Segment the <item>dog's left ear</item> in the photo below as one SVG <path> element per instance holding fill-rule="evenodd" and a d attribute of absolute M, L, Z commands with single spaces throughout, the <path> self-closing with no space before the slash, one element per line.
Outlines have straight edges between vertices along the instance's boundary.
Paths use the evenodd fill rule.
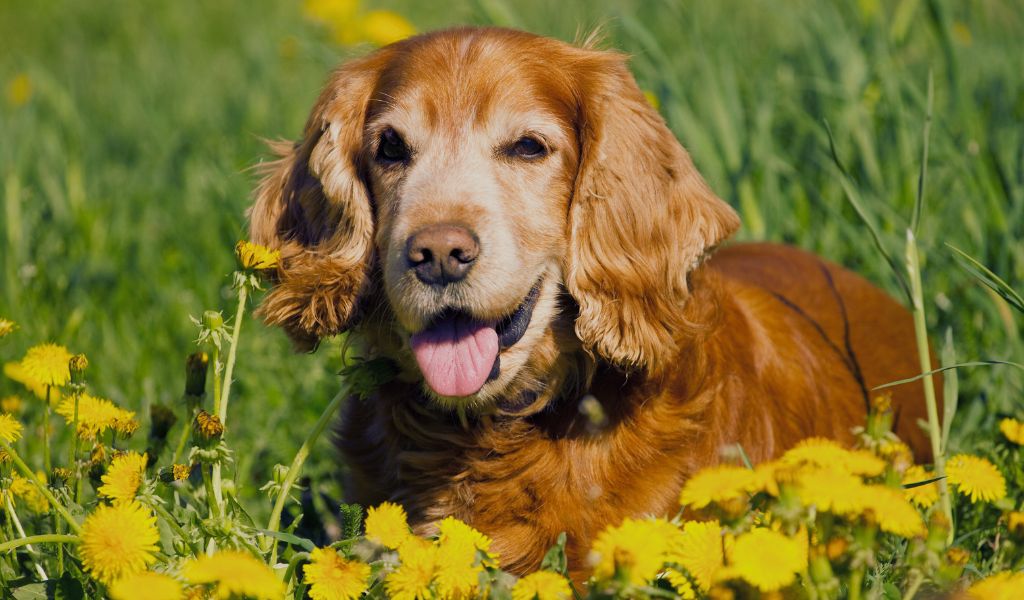
<path fill-rule="evenodd" d="M 575 331 L 586 347 L 625 370 L 662 371 L 677 352 L 677 334 L 684 328 L 683 306 L 688 294 L 688 273 L 740 225 L 735 211 L 712 192 L 659 114 L 647 101 L 619 54 L 581 49 L 582 59 L 576 61 L 580 104 L 578 122 L 580 161 L 569 217 L 570 250 L 565 268 L 567 289 L 580 306 Z"/>

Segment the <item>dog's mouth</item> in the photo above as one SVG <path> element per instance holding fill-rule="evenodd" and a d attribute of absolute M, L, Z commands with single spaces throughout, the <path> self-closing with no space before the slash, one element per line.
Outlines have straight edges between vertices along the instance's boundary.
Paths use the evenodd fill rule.
<path fill-rule="evenodd" d="M 497 378 L 500 372 L 500 351 L 509 348 L 521 340 L 527 330 L 540 293 L 541 282 L 537 282 L 521 303 L 511 314 L 497 322 L 482 321 L 463 311 L 448 310 L 443 312 L 420 332 L 411 336 L 410 344 L 420 370 L 428 386 L 439 396 L 462 397 L 474 395 L 489 381 Z"/>

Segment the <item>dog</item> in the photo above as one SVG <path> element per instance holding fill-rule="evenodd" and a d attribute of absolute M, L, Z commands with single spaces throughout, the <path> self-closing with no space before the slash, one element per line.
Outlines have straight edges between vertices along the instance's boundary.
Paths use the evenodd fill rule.
<path fill-rule="evenodd" d="M 681 487 L 693 472 L 721 461 L 723 448 L 740 446 L 754 463 L 773 458 L 805 437 L 822 436 L 852 443 L 851 428 L 864 422 L 873 387 L 919 373 L 912 320 L 907 310 L 860 276 L 801 250 L 767 242 L 718 246 L 739 228 L 739 217 L 704 181 L 687 153 L 645 98 L 619 53 L 499 28 L 460 28 L 412 37 L 341 65 L 329 79 L 297 143 L 274 143 L 278 159 L 265 164 L 249 215 L 252 240 L 281 251 L 281 262 L 258 312 L 267 323 L 282 327 L 300 350 L 312 351 L 322 338 L 349 331 L 367 354 L 390 357 L 401 373 L 371 398 L 349 400 L 339 430 L 339 445 L 350 468 L 345 489 L 349 501 L 372 505 L 389 499 L 405 506 L 415 531 L 428 534 L 443 516 L 456 516 L 490 536 L 504 568 L 519 574 L 536 568 L 561 531 L 568 534 L 567 554 L 575 577 L 584 572 L 590 543 L 603 528 L 631 516 L 675 514 Z M 921 382 L 892 388 L 897 432 L 922 460 L 931 456 L 918 420 L 924 416 Z"/>

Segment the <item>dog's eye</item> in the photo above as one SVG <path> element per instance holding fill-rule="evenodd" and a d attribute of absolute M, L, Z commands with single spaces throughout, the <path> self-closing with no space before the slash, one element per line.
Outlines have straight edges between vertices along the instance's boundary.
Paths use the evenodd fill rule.
<path fill-rule="evenodd" d="M 387 128 L 381 134 L 379 141 L 377 155 L 377 160 L 386 164 L 408 161 L 409 156 L 409 152 L 408 148 L 400 135 L 391 128 Z"/>
<path fill-rule="evenodd" d="M 535 138 L 528 136 L 524 136 L 517 140 L 509 149 L 509 154 L 516 157 L 531 159 L 543 157 L 547 154 L 547 150 L 543 143 Z"/>

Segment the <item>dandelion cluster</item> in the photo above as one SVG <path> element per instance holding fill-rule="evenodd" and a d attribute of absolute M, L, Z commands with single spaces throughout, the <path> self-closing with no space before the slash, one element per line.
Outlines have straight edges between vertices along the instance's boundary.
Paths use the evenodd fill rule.
<path fill-rule="evenodd" d="M 262 487 L 274 500 L 268 524 L 255 523 L 236 493 L 245 481 L 235 480 L 227 406 L 238 329 L 249 294 L 258 290 L 260 273 L 277 266 L 279 253 L 243 240 L 235 248 L 240 268 L 234 278 L 239 312 L 232 317 L 211 309 L 199 323 L 199 349 L 186 360 L 185 394 L 178 409 L 154 405 L 146 435 L 132 438 L 139 425 L 136 413 L 87 391 L 86 358 L 55 344 L 39 344 L 3 366 L 6 377 L 50 403 L 25 401 L 13 393 L 0 398 L 0 569 L 2 580 L 39 584 L 59 573 L 79 579 L 86 597 L 139 598 L 182 600 L 195 598 L 353 600 L 358 598 L 564 600 L 571 598 L 811 598 L 823 600 L 865 596 L 881 580 L 900 583 L 899 596 L 951 593 L 981 600 L 1017 598 L 1024 584 L 1023 423 L 1009 417 L 998 422 L 999 438 L 981 454 L 958 454 L 932 465 L 914 464 L 912 450 L 893 434 L 890 402 L 875 400 L 864 427 L 853 431 L 854 445 L 813 437 L 758 465 L 714 463 L 692 474 L 678 492 L 678 506 L 661 515 L 637 515 L 603 526 L 588 547 L 563 535 L 532 571 L 518 576 L 503 570 L 497 544 L 471 524 L 449 516 L 430 524 L 431 536 L 412 531 L 405 508 L 389 501 L 367 508 L 341 504 L 340 540 L 320 546 L 281 528 L 281 515 L 294 493 L 305 450 Z M 303 448 L 315 444 L 344 396 L 372 391 L 394 368 L 368 360 L 346 369 L 345 392 L 328 406 Z M 50 452 L 50 432 L 67 443 L 67 458 Z M 319 10 L 341 10 L 343 2 L 308 2 Z M 957 532 L 994 532 L 983 540 L 950 534 Z M 0 319 L 0 335 L 10 334 L 14 325 Z M 207 399 L 210 372 L 214 373 L 213 392 Z M 972 548 L 949 542 L 969 538 Z"/>

